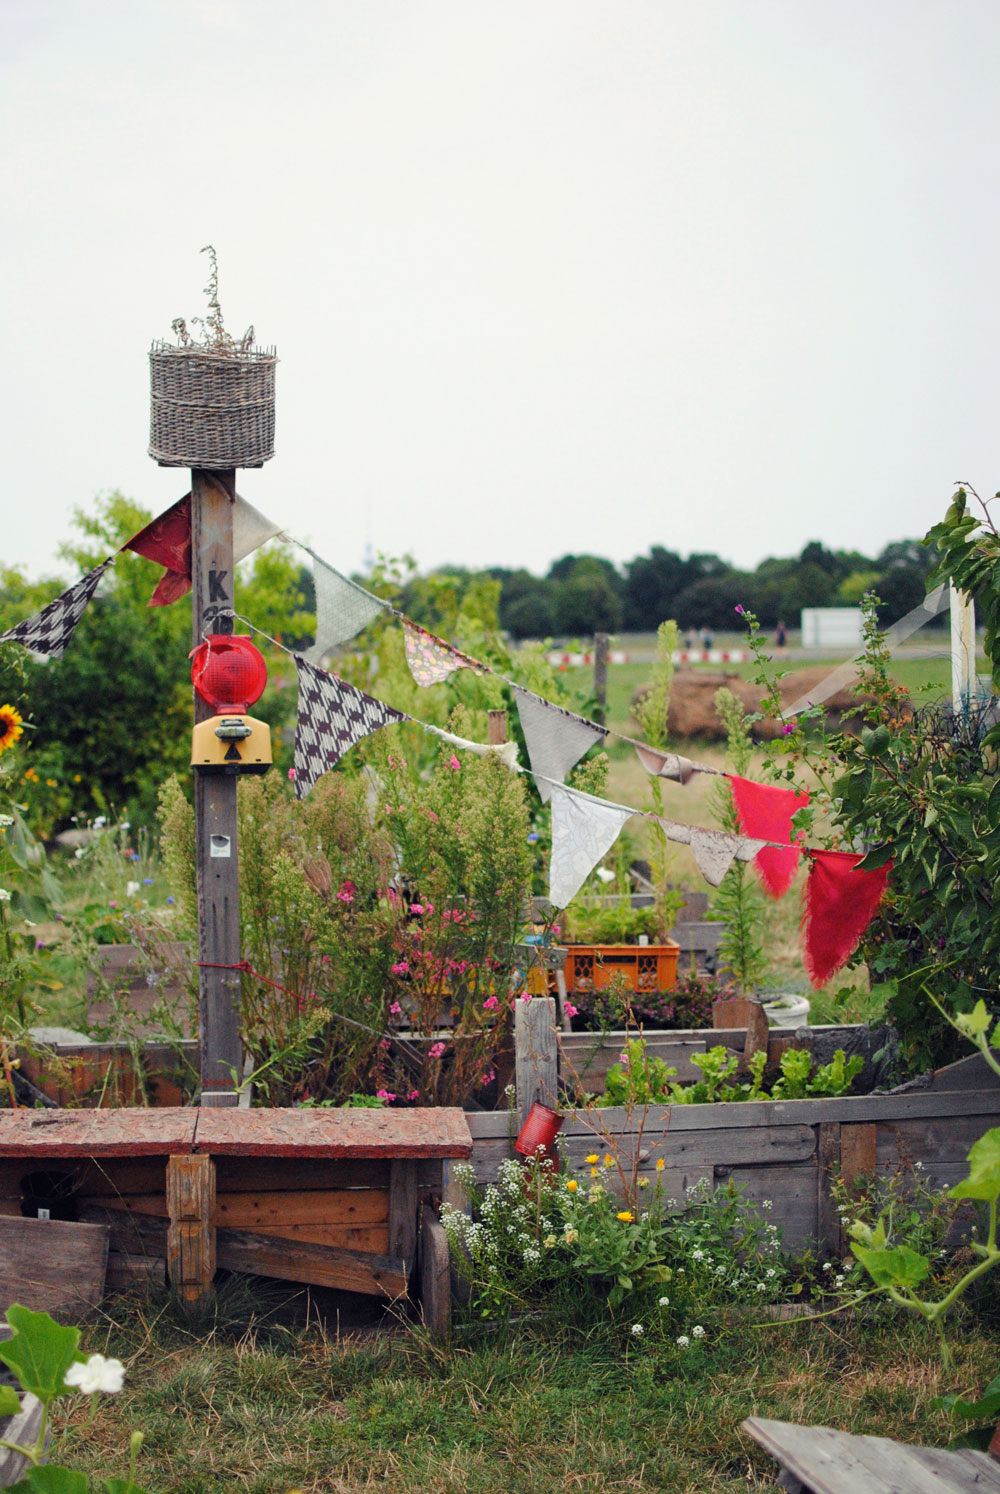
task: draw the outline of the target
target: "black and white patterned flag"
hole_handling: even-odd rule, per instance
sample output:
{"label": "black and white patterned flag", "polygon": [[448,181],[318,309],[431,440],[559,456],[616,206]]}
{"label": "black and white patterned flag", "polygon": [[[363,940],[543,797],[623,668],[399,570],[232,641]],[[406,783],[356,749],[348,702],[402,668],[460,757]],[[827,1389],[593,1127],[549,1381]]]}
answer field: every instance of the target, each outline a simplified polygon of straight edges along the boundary
{"label": "black and white patterned flag", "polygon": [[0,642],[16,641],[38,656],[57,659],[64,653],[83,614],[106,570],[115,561],[113,556],[107,559],[30,618],[0,636]]}
{"label": "black and white patterned flag", "polygon": [[297,657],[298,683],[298,714],[295,753],[295,787],[298,798],[305,797],[319,778],[337,763],[350,748],[366,736],[386,725],[411,718],[313,665],[301,657]]}

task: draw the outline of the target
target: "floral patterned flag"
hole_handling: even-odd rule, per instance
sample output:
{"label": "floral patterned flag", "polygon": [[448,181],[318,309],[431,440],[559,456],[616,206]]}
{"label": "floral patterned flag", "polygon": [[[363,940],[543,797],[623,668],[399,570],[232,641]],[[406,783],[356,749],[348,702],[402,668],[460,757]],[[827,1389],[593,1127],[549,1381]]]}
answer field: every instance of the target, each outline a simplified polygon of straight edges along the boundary
{"label": "floral patterned flag", "polygon": [[809,803],[809,793],[757,783],[730,773],[729,777],[741,830],[748,836],[762,838],[770,842],[756,857],[755,865],[765,891],[773,898],[780,898],[788,889],[796,872],[801,852],[798,845],[792,845],[792,815]]}
{"label": "floral patterned flag", "polygon": [[301,656],[297,656],[298,684],[298,715],[295,749],[295,783],[297,797],[305,797],[319,778],[337,763],[350,748],[366,736],[390,723],[409,719],[404,714],[369,696],[344,681],[315,667]]}
{"label": "floral patterned flag", "polygon": [[474,659],[413,622],[406,620],[404,624],[404,643],[406,658],[412,676],[418,686],[425,687],[441,682],[458,669],[468,667],[478,674],[487,673],[486,669]]}
{"label": "floral patterned flag", "polygon": [[604,728],[551,703],[532,693],[514,685],[513,690],[532,769],[536,775],[536,784],[543,802],[548,802],[552,789],[550,780],[561,783],[567,773],[595,742],[602,740],[607,734]]}
{"label": "floral patterned flag", "polygon": [[0,637],[0,642],[16,641],[38,656],[57,659],[64,653],[83,614],[105,572],[114,561],[113,555],[107,559],[30,618],[12,628]]}
{"label": "floral patterned flag", "polygon": [[559,785],[552,785],[550,789],[552,808],[552,839],[549,898],[554,907],[563,908],[570,902],[598,863],[612,846],[626,821],[635,814],[635,810]]}
{"label": "floral patterned flag", "polygon": [[317,621],[315,642],[306,652],[305,657],[317,666],[325,654],[338,644],[345,642],[355,636],[386,608],[388,604],[365,590],[328,565],[310,551],[313,563]]}
{"label": "floral patterned flag", "polygon": [[[148,606],[170,605],[191,590],[191,496],[190,492],[135,535],[123,547],[164,566],[165,571],[149,600]],[[280,528],[237,494],[233,506],[233,559],[237,563],[280,532]]]}
{"label": "floral patterned flag", "polygon": [[874,870],[858,871],[863,855],[833,851],[816,850],[808,852],[812,862],[804,893],[802,925],[804,937],[804,961],[812,986],[821,987],[848,959],[874,915],[886,886],[892,862]]}

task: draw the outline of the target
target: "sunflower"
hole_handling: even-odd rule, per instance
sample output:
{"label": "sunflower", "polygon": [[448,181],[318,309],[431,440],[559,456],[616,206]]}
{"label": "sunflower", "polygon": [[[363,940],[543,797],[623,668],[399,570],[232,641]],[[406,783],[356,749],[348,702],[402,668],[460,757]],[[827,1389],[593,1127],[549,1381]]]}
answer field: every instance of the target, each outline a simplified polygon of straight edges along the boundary
{"label": "sunflower", "polygon": [[15,707],[9,704],[5,704],[0,707],[0,755],[15,744],[23,734],[23,719]]}

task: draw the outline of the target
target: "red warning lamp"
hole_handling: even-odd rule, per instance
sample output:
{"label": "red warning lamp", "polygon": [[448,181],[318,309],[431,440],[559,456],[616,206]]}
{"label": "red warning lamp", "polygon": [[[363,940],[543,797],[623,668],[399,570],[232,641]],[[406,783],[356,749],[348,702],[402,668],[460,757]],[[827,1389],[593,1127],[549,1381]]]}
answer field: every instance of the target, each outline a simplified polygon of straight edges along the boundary
{"label": "red warning lamp", "polygon": [[262,694],[267,682],[267,672],[264,658],[248,635],[212,634],[192,651],[192,682],[199,695],[219,715],[227,713],[246,714]]}

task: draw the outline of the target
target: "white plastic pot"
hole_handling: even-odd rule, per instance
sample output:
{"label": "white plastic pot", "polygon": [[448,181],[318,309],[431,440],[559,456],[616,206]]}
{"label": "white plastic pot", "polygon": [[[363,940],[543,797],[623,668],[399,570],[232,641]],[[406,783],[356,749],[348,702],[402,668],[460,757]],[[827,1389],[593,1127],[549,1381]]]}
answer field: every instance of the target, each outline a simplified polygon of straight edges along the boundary
{"label": "white plastic pot", "polygon": [[764,1002],[764,1010],[770,1025],[777,1026],[798,1026],[808,1023],[810,1008],[809,998],[793,993],[781,993]]}

